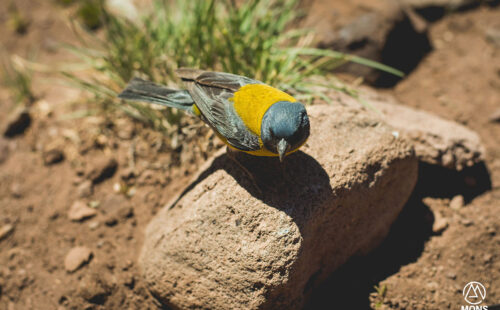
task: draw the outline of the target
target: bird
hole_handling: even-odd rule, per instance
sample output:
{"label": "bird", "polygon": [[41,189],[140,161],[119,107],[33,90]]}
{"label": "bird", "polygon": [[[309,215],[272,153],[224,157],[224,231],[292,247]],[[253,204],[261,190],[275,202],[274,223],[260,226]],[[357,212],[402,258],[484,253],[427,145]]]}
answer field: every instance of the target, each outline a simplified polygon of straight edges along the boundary
{"label": "bird", "polygon": [[179,109],[200,119],[213,129],[216,134],[231,150],[243,152],[256,156],[265,156],[278,157],[281,163],[286,156],[298,150],[308,139],[310,132],[310,122],[304,105],[288,94],[263,82],[243,76],[223,72],[207,71],[189,68],[178,68],[176,73],[186,85],[186,89],[172,89],[134,76],[118,97],[127,100],[146,102]]}

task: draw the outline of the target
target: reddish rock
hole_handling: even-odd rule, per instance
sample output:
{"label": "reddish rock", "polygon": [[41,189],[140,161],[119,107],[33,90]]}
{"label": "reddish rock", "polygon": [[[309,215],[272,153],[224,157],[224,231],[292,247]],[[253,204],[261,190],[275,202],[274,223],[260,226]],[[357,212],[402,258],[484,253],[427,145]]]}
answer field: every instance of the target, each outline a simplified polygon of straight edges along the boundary
{"label": "reddish rock", "polygon": [[96,215],[97,211],[93,208],[88,207],[84,202],[80,201],[75,201],[70,208],[69,212],[68,213],[68,218],[73,221],[82,221],[86,219],[90,218]]}
{"label": "reddish rock", "polygon": [[386,125],[373,113],[366,112],[359,108],[336,104],[312,106],[308,109],[311,123],[311,137],[301,151],[288,156],[282,167],[276,158],[260,158],[238,153],[237,159],[251,172],[259,189],[250,181],[248,176],[224,154],[210,161],[204,177],[171,208],[163,208],[149,225],[139,262],[144,277],[154,295],[174,308],[251,309],[299,309],[311,291],[352,255],[367,252],[377,246],[387,233],[412,191],[417,179],[417,160],[412,149],[406,141],[393,135],[394,129]]}
{"label": "reddish rock", "polygon": [[388,96],[381,96],[369,91],[365,93],[371,105],[378,110],[383,113],[384,120],[390,125],[396,129],[396,133],[403,135],[413,144],[417,156],[421,161],[432,164],[440,165],[450,169],[461,170],[466,167],[472,166],[482,161],[485,153],[485,149],[481,142],[479,135],[470,129],[462,125],[452,121],[444,119],[429,113],[400,105],[395,103],[395,100]]}
{"label": "reddish rock", "polygon": [[74,272],[90,260],[92,256],[92,251],[86,247],[82,246],[78,246],[76,247],[75,247],[70,250],[65,258],[64,262],[64,266],[67,272]]}

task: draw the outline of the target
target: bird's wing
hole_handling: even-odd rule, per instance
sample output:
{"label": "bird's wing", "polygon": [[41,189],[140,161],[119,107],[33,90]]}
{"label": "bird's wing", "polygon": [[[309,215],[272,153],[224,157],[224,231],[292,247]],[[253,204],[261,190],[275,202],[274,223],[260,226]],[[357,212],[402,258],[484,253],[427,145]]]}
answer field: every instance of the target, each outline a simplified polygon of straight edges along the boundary
{"label": "bird's wing", "polygon": [[234,93],[241,87],[241,83],[255,80],[231,74],[205,71],[194,78],[187,78],[188,74],[178,74],[187,81],[188,89],[192,97],[200,111],[205,121],[227,140],[230,145],[239,150],[246,151],[252,151],[259,150],[261,147],[258,136],[251,132],[243,122],[234,109],[233,104],[229,99],[233,97]]}
{"label": "bird's wing", "polygon": [[181,68],[176,71],[179,77],[187,81],[193,81],[199,84],[221,88],[230,90],[234,92],[238,91],[242,86],[249,84],[264,84],[261,82],[253,79],[238,75],[228,73],[220,72],[203,71],[197,69]]}

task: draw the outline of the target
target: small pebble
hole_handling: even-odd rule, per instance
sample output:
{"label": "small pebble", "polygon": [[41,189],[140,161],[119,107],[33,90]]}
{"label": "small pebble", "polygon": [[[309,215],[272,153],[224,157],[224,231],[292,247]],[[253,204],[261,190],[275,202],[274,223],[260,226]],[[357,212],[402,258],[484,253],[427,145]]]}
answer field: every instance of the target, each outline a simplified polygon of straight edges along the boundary
{"label": "small pebble", "polygon": [[108,139],[105,135],[101,134],[102,135],[98,135],[95,140],[95,144],[99,147],[103,147],[104,146],[108,143]]}
{"label": "small pebble", "polygon": [[91,217],[95,216],[98,212],[96,210],[87,206],[84,202],[80,201],[75,201],[70,208],[70,209],[68,213],[68,218],[73,221],[82,221]]}
{"label": "small pebble", "polygon": [[0,228],[0,240],[2,240],[11,234],[14,230],[14,226],[11,224],[7,224],[1,227]]}
{"label": "small pebble", "polygon": [[487,233],[492,236],[496,235],[496,231],[495,227],[491,226],[490,225],[487,229]]}
{"label": "small pebble", "polygon": [[100,202],[96,200],[94,200],[90,202],[89,205],[91,208],[98,208],[100,206]]}
{"label": "small pebble", "polygon": [[496,110],[490,115],[489,120],[491,122],[496,122],[500,123],[500,108]]}
{"label": "small pebble", "polygon": [[474,224],[472,220],[468,219],[462,219],[461,218],[460,223],[466,227],[470,226]]}
{"label": "small pebble", "polygon": [[98,304],[104,304],[107,298],[112,292],[112,288],[111,281],[107,275],[102,273],[90,273],[89,275],[85,275],[83,279],[79,282],[79,295],[84,299],[91,303]]}
{"label": "small pebble", "polygon": [[441,233],[447,229],[449,225],[448,222],[448,220],[440,215],[438,217],[437,215],[432,226],[432,230],[435,234],[439,234]]}
{"label": "small pebble", "polygon": [[93,193],[93,186],[92,181],[88,180],[86,180],[79,185],[77,189],[78,196],[81,198],[86,198],[92,195]]}
{"label": "small pebble", "polygon": [[117,119],[115,123],[117,136],[121,139],[126,140],[130,140],[133,136],[135,132],[135,127],[133,122],[132,122],[128,119]]}
{"label": "small pebble", "polygon": [[66,256],[65,260],[64,261],[64,266],[67,272],[74,272],[86,263],[89,262],[92,256],[92,251],[86,247],[82,246],[78,246],[71,249]]}
{"label": "small pebble", "polygon": [[120,175],[123,181],[124,180],[128,180],[132,179],[136,177],[136,174],[135,169],[131,168],[132,167],[127,167],[121,171]]}
{"label": "small pebble", "polygon": [[450,279],[455,280],[457,276],[456,273],[450,272],[446,274],[446,277]]}
{"label": "small pebble", "polygon": [[457,195],[452,198],[450,202],[449,207],[454,210],[460,210],[464,205],[464,199],[462,195]]}
{"label": "small pebble", "polygon": [[64,160],[64,153],[61,149],[57,148],[53,148],[43,152],[42,155],[43,161],[46,166],[58,163]]}
{"label": "small pebble", "polygon": [[23,196],[23,192],[21,183],[17,182],[13,182],[10,187],[10,191],[11,195],[15,198],[20,198]]}
{"label": "small pebble", "polygon": [[94,222],[90,222],[88,227],[90,228],[88,229],[94,230],[98,228],[99,224],[99,222],[97,221],[92,221]]}
{"label": "small pebble", "polygon": [[133,197],[136,193],[137,191],[135,187],[129,187],[127,192],[126,193],[127,197]]}

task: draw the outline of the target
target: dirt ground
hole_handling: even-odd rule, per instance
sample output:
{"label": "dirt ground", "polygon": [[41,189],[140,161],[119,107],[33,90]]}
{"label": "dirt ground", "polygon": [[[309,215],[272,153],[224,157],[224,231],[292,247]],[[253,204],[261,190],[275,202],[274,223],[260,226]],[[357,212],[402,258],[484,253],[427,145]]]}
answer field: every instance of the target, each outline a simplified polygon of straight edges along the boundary
{"label": "dirt ground", "polygon": [[[0,309],[161,309],[161,305],[148,292],[140,278],[136,261],[142,242],[144,228],[155,213],[187,185],[200,163],[222,146],[207,129],[187,122],[174,140],[127,118],[109,119],[103,116],[73,117],[85,107],[78,104],[83,95],[80,91],[61,86],[58,81],[41,73],[35,73],[34,88],[37,99],[31,108],[31,124],[24,133],[11,137],[0,137]],[[479,6],[432,20],[428,35],[432,48],[407,77],[393,87],[379,90],[395,96],[403,103],[464,124],[479,133],[486,148],[484,164],[457,172],[426,165],[421,166],[418,186],[384,244],[368,256],[354,258],[315,292],[306,308],[311,309],[333,308],[458,309],[465,304],[462,295],[463,286],[470,281],[480,281],[487,289],[486,305],[500,304],[500,122],[490,119],[500,112],[500,7]],[[73,34],[67,22],[71,10],[40,0],[15,1],[29,21],[27,32],[21,35],[10,29],[7,0],[0,3],[0,24],[4,26],[0,43],[7,52],[25,57],[35,50],[37,62],[54,67],[63,60],[71,60],[71,56],[56,48],[55,42],[72,40]],[[75,271],[68,272],[64,262],[68,253],[75,246],[85,246],[91,253],[86,263]],[[7,116],[15,108],[8,90],[0,88],[0,124],[5,123]],[[72,221],[70,210],[76,201],[92,206],[90,218]],[[200,135],[208,137],[202,144],[192,137]]]}

